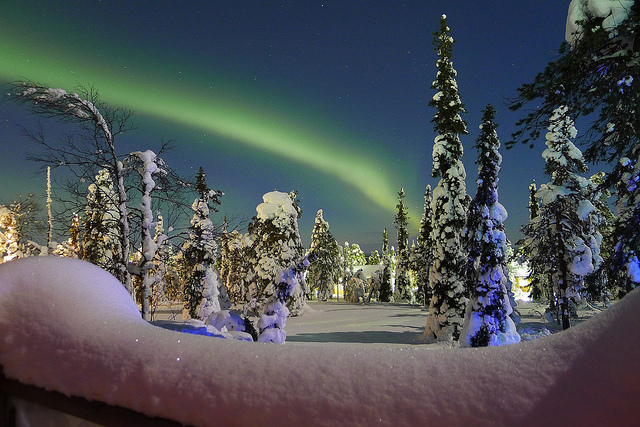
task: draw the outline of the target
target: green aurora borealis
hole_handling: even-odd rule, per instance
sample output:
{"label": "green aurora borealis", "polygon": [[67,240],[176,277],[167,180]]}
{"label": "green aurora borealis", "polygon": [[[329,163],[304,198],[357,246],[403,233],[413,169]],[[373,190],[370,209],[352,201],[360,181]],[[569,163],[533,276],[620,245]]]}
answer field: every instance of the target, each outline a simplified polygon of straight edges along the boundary
{"label": "green aurora borealis", "polygon": [[[138,71],[140,77],[126,77],[124,70],[116,73],[109,70],[111,64],[96,68],[99,59],[84,56],[65,59],[61,55],[49,54],[43,48],[25,43],[15,46],[0,38],[0,79],[11,82],[26,79],[71,91],[79,83],[95,85],[104,101],[114,106],[121,107],[178,125],[213,133],[223,138],[282,157],[288,161],[307,165],[327,175],[334,177],[356,189],[378,206],[393,214],[397,200],[397,189],[393,188],[379,161],[369,155],[356,152],[338,141],[332,144],[325,142],[335,139],[335,135],[326,135],[300,125],[302,119],[289,118],[283,123],[254,107],[245,99],[239,102],[230,95],[202,95],[203,89],[194,85],[178,90],[163,83],[160,77],[151,78],[138,64],[129,68]],[[147,69],[153,69],[156,64],[146,64]],[[414,213],[413,219],[420,218]]]}

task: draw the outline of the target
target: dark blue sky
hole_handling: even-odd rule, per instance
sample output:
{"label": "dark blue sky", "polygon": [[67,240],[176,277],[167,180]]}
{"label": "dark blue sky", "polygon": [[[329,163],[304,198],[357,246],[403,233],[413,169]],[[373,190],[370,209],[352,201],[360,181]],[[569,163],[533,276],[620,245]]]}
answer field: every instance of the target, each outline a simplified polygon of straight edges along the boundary
{"label": "dark blue sky", "polygon": [[[225,191],[218,220],[224,215],[251,217],[265,192],[299,190],[304,214],[299,227],[307,245],[316,210],[321,208],[338,242],[358,242],[367,252],[380,247],[382,230],[386,227],[395,236],[393,221],[397,190],[403,185],[415,229],[422,212],[424,185],[438,183],[430,177],[434,134],[430,121],[435,111],[427,105],[434,93],[430,88],[436,72],[432,33],[438,29],[440,15],[446,12],[455,42],[453,60],[470,134],[463,137],[468,193],[475,194],[475,143],[482,110],[489,102],[496,107],[501,142],[509,140],[519,115],[508,112],[504,100],[516,95],[516,88],[542,70],[563,41],[568,1],[469,2],[407,1],[245,1],[223,2],[197,1],[119,1],[11,2],[0,12],[0,81],[8,82],[22,77],[71,91],[78,84],[93,84],[111,105],[133,108],[136,129],[122,137],[122,152],[157,148],[161,139],[174,139],[177,149],[164,157],[167,162],[186,175],[193,175],[198,166],[204,166],[210,186]],[[1,174],[0,203],[8,203],[19,193],[44,193],[44,176],[32,176],[36,166],[24,161],[24,151],[31,149],[17,125],[33,126],[36,120],[19,105],[2,101],[0,107]],[[519,228],[527,219],[528,186],[532,178],[543,183],[542,142],[533,150],[520,146],[504,153],[499,195],[510,215],[507,224],[510,240],[517,241]],[[54,122],[45,121],[45,130],[54,138],[61,130]]]}

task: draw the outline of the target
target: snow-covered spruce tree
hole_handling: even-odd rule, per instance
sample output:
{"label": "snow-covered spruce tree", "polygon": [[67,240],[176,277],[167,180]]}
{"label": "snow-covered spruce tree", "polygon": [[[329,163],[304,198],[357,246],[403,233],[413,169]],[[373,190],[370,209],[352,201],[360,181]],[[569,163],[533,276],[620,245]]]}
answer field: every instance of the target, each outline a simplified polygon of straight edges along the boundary
{"label": "snow-covered spruce tree", "polygon": [[88,186],[87,199],[85,210],[82,259],[98,266],[112,273],[117,277],[120,268],[117,254],[121,253],[120,247],[122,240],[119,235],[120,213],[117,203],[117,197],[109,171],[105,169],[101,169],[96,176],[94,182]]}
{"label": "snow-covered spruce tree", "polygon": [[[545,301],[549,302],[551,311],[554,311],[555,301],[551,276],[551,269],[555,258],[548,259],[544,257],[533,256],[531,247],[526,244],[526,238],[518,242],[520,246],[518,250],[520,261],[529,264],[529,277],[531,289],[530,295],[533,300],[538,301]],[[531,237],[533,230],[530,229],[538,216],[540,208],[537,193],[537,187],[534,179],[529,186],[529,202],[528,206],[530,215],[530,219],[529,223],[524,225],[521,230],[525,236]],[[548,240],[550,236],[547,229],[547,235],[543,234],[538,237],[539,241]],[[537,233],[543,232],[545,230],[538,230]]]}
{"label": "snow-covered spruce tree", "polygon": [[392,301],[393,295],[391,271],[392,271],[392,263],[389,245],[389,241],[387,229],[385,228],[383,232],[382,255],[383,270],[379,292],[379,302],[388,302]]}
{"label": "snow-covered spruce tree", "polygon": [[323,217],[323,212],[321,208],[317,212],[311,238],[309,252],[315,254],[315,261],[309,266],[308,279],[312,289],[318,289],[318,298],[323,301],[326,301],[332,297],[334,283],[339,275],[339,246],[329,230],[329,224]]}
{"label": "snow-covered spruce tree", "polygon": [[243,234],[234,229],[228,236],[227,241],[227,254],[224,263],[227,269],[224,281],[229,297],[234,304],[246,303],[250,301],[249,290],[254,280],[255,274],[252,267],[253,251],[253,242],[250,234]]}
{"label": "snow-covered spruce tree", "polygon": [[0,262],[6,262],[21,257],[22,253],[19,246],[19,235],[16,226],[16,218],[14,213],[8,208],[4,206],[0,206],[0,255],[1,257]]}
{"label": "snow-covered spruce tree", "polygon": [[601,237],[596,228],[601,218],[592,201],[596,193],[593,183],[579,174],[588,171],[581,152],[570,140],[577,135],[577,131],[568,115],[566,107],[559,107],[550,119],[549,130],[546,136],[548,148],[542,153],[546,162],[545,171],[551,178],[549,183],[541,185],[537,193],[541,200],[539,215],[532,221],[528,230],[526,243],[530,248],[532,260],[532,267],[543,264],[541,260],[546,258],[547,265],[551,262],[551,280],[564,330],[570,327],[570,298],[580,298],[585,276],[592,274],[602,261],[599,254]]}
{"label": "snow-covered spruce tree", "polygon": [[[275,288],[281,272],[288,269],[302,259],[304,252],[298,228],[299,211],[289,194],[276,191],[272,191],[263,195],[263,203],[257,206],[257,214],[249,226],[249,232],[253,246],[253,254],[251,260],[252,270],[255,275],[254,281],[250,287],[248,296],[258,315],[262,313],[266,303],[276,292]],[[292,298],[286,302],[291,314],[295,316],[303,313],[306,306],[303,287],[293,289]]]}
{"label": "snow-covered spruce tree", "polygon": [[[572,117],[589,116],[590,126],[578,142],[586,143],[585,158],[591,162],[610,162],[614,167],[606,181],[605,187],[619,191],[618,199],[622,201],[621,207],[631,201],[628,206],[638,206],[633,200],[639,200],[640,186],[629,182],[630,172],[640,158],[640,141],[638,137],[640,93],[636,77],[640,74],[640,50],[636,41],[640,19],[640,3],[632,0],[614,1],[586,0],[572,0],[568,11],[566,35],[567,42],[560,47],[558,56],[531,83],[522,85],[518,90],[520,95],[512,101],[510,108],[517,111],[527,105],[536,105],[518,123],[520,129],[514,133],[511,145],[519,141],[526,143],[537,140],[558,105],[566,105]],[[632,210],[623,215],[619,212],[614,234],[620,238],[606,264],[610,280],[622,288],[632,289],[635,285],[633,274],[620,274],[621,271],[630,272],[637,270],[637,254],[640,248],[636,230],[640,229],[640,215]]]}
{"label": "snow-covered spruce tree", "polygon": [[[63,89],[53,88],[26,81],[16,84],[8,97],[20,103],[28,104],[31,110],[41,115],[79,124],[84,132],[84,137],[67,139],[60,148],[47,143],[35,133],[29,136],[44,149],[45,155],[33,154],[30,158],[46,165],[61,166],[70,169],[78,178],[91,182],[99,169],[106,169],[115,187],[115,203],[118,209],[117,235],[121,240],[118,248],[119,252],[113,254],[115,276],[121,281],[133,296],[131,277],[127,269],[130,247],[130,231],[125,182],[125,171],[116,149],[116,137],[130,128],[127,123],[132,114],[130,111],[111,108],[102,103],[97,92],[93,87],[80,87],[77,93],[69,93]],[[71,195],[82,196],[77,188],[72,185],[67,189]]]}
{"label": "snow-covered spruce tree", "polygon": [[82,250],[80,242],[80,216],[75,212],[72,217],[71,226],[69,230],[69,238],[64,242],[58,244],[54,251],[54,254],[63,257],[80,258],[82,254]]}
{"label": "snow-covered spruce tree", "polygon": [[[211,288],[213,280],[217,283],[217,274],[214,270],[217,251],[217,244],[215,240],[215,230],[210,218],[210,210],[217,211],[214,205],[220,204],[219,198],[223,193],[210,189],[207,185],[204,170],[201,166],[197,174],[195,188],[198,196],[193,203],[192,208],[194,213],[189,228],[189,237],[183,244],[183,269],[185,276],[183,280],[184,311],[192,318],[200,318],[199,307],[204,297],[203,292],[205,288]],[[219,293],[213,290],[209,296],[210,301],[217,299]],[[222,309],[218,305],[217,310]]]}
{"label": "snow-covered spruce tree", "polygon": [[398,197],[397,212],[394,221],[397,231],[397,242],[398,246],[397,253],[398,258],[395,278],[394,300],[398,301],[402,299],[412,303],[414,298],[409,271],[410,267],[408,240],[409,240],[409,233],[407,229],[408,223],[408,213],[403,200],[405,196],[403,188],[398,191]]}
{"label": "snow-covered spruce tree", "polygon": [[461,347],[476,347],[514,343],[520,340],[515,325],[509,316],[512,311],[508,293],[508,243],[505,232],[504,221],[507,217],[507,210],[498,202],[498,178],[502,157],[499,152],[500,144],[496,130],[495,110],[490,104],[484,111],[480,127],[481,131],[476,146],[479,150],[478,165],[477,192],[469,208],[467,234],[467,246],[470,250],[469,257],[470,265],[467,283],[469,299],[465,320],[460,339]]}
{"label": "snow-covered spruce tree", "polygon": [[441,178],[434,191],[432,199],[433,223],[433,262],[431,266],[429,280],[432,292],[424,338],[428,342],[451,342],[458,341],[465,313],[466,301],[464,285],[467,263],[467,254],[463,246],[467,207],[469,202],[465,182],[466,172],[461,160],[463,153],[463,147],[459,135],[467,133],[466,123],[460,115],[465,111],[459,96],[456,78],[457,73],[451,61],[453,42],[445,15],[440,19],[440,31],[435,33],[435,45],[438,56],[437,65],[438,73],[431,87],[437,91],[429,104],[437,110],[432,120],[437,135],[434,142],[432,176]]}
{"label": "snow-covered spruce tree", "polygon": [[427,185],[425,189],[424,198],[424,208],[420,224],[420,227],[415,248],[412,252],[412,258],[411,263],[416,274],[416,280],[417,288],[416,301],[423,306],[427,306],[431,298],[431,289],[429,285],[429,272],[432,259],[432,228],[433,214],[431,208],[431,186]]}
{"label": "snow-covered spruce tree", "polygon": [[377,250],[373,250],[367,260],[367,265],[377,265],[381,264],[381,258],[380,254]]}

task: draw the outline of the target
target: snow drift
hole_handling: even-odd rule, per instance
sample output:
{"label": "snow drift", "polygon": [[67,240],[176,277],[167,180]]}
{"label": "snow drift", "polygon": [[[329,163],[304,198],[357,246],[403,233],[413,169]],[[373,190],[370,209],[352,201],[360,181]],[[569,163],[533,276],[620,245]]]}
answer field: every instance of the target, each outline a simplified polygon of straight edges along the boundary
{"label": "snow drift", "polygon": [[251,343],[184,334],[155,327],[145,322],[124,287],[105,271],[79,260],[49,257],[20,259],[0,265],[0,362],[8,378],[70,395],[79,396],[194,425],[549,425],[633,425],[640,419],[640,375],[640,292],[636,290],[602,314],[567,331],[535,341],[497,348],[467,349],[400,349],[305,344],[285,345]]}

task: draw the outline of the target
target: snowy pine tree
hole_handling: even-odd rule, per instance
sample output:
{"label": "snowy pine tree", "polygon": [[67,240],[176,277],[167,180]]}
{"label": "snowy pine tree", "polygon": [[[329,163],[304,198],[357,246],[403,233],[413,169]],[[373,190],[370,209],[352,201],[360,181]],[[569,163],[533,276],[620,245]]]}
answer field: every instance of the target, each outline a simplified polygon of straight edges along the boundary
{"label": "snowy pine tree", "polygon": [[465,111],[459,96],[455,70],[451,61],[453,42],[445,15],[440,19],[440,31],[435,34],[436,51],[439,57],[437,61],[438,74],[431,87],[437,91],[429,105],[437,109],[432,121],[437,135],[434,142],[432,175],[441,179],[433,192],[432,209],[434,214],[433,231],[433,261],[429,276],[432,293],[424,336],[427,342],[439,341],[450,342],[458,340],[463,321],[466,304],[464,293],[464,284],[467,262],[467,255],[463,245],[468,199],[465,182],[466,172],[461,160],[464,151],[459,135],[467,133],[466,124],[460,115]]}
{"label": "snowy pine tree", "polygon": [[[263,195],[263,203],[257,206],[257,215],[249,226],[249,233],[254,244],[253,249],[254,253],[251,262],[255,278],[249,290],[249,296],[258,313],[262,312],[266,303],[276,292],[275,287],[282,271],[287,270],[303,258],[304,252],[298,228],[298,219],[299,211],[289,194],[273,191]],[[287,301],[291,315],[297,315],[302,314],[306,306],[303,287],[293,288],[291,299]]]}
{"label": "snowy pine tree", "polygon": [[427,185],[425,189],[424,198],[424,208],[417,239],[417,243],[413,255],[412,263],[416,272],[416,278],[418,291],[416,297],[417,303],[427,307],[431,299],[431,288],[429,285],[429,272],[432,261],[432,231],[433,213],[431,209],[431,186]]}
{"label": "snowy pine tree", "polygon": [[85,210],[83,241],[83,259],[96,265],[108,271],[117,276],[120,270],[117,259],[117,254],[121,253],[120,245],[121,241],[119,234],[120,213],[117,203],[117,196],[113,186],[113,182],[107,169],[102,169],[96,176],[94,182],[89,185]]}
{"label": "snowy pine tree", "polygon": [[381,264],[381,258],[380,254],[377,250],[373,250],[367,260],[367,265],[376,265]]}
{"label": "snowy pine tree", "polygon": [[73,213],[72,222],[69,231],[69,238],[64,242],[58,244],[54,251],[54,254],[64,257],[77,258],[81,258],[82,251],[80,241],[80,218],[77,213]]}
{"label": "snowy pine tree", "polygon": [[249,288],[254,280],[255,274],[252,268],[251,260],[253,259],[253,241],[250,235],[240,233],[236,230],[228,234],[226,246],[227,246],[226,254],[223,262],[226,267],[225,275],[223,281],[231,301],[235,304],[245,303],[250,301]]}
{"label": "snowy pine tree", "polygon": [[6,262],[18,258],[22,255],[19,245],[19,241],[20,237],[16,225],[16,219],[15,215],[11,210],[4,206],[0,206],[0,250],[1,262]]}
{"label": "snowy pine tree", "polygon": [[397,301],[403,299],[412,302],[414,298],[409,271],[410,267],[409,262],[409,249],[408,244],[409,234],[407,229],[408,223],[408,213],[403,200],[405,196],[403,188],[401,188],[398,195],[397,213],[394,222],[397,229],[397,242],[398,246],[397,253],[398,257],[395,278],[394,299]]}
{"label": "snowy pine tree", "polygon": [[[189,238],[183,243],[183,271],[185,272],[183,297],[184,301],[184,310],[192,318],[200,318],[199,307],[203,299],[205,286],[212,287],[211,282],[214,276],[215,263],[217,252],[217,245],[215,238],[214,227],[209,217],[211,209],[216,210],[213,204],[219,204],[219,198],[223,193],[212,190],[207,186],[204,170],[201,166],[196,177],[196,191],[198,195],[192,206],[193,216],[189,229]],[[211,290],[217,299],[219,293],[215,290]],[[215,298],[209,294],[210,299]]]}
{"label": "snowy pine tree", "polygon": [[498,175],[502,158],[499,152],[500,144],[496,130],[497,125],[494,121],[495,109],[490,105],[483,111],[481,130],[476,146],[479,150],[478,164],[479,164],[476,195],[469,208],[469,219],[467,229],[467,245],[469,252],[469,277],[467,278],[469,299],[465,320],[460,339],[461,347],[474,347],[508,344],[520,341],[515,325],[509,316],[512,311],[508,293],[508,243],[505,232],[504,221],[507,217],[507,210],[498,202]]}
{"label": "snowy pine tree", "polygon": [[549,130],[546,136],[548,148],[542,153],[546,163],[545,172],[552,178],[549,183],[541,185],[537,195],[541,198],[540,215],[532,220],[527,231],[527,244],[530,248],[532,260],[532,268],[537,265],[545,265],[542,260],[546,259],[546,263],[551,280],[563,328],[567,329],[570,325],[570,298],[580,298],[585,276],[592,274],[602,261],[599,254],[601,237],[596,229],[601,217],[592,202],[595,193],[592,182],[578,174],[588,171],[581,152],[571,141],[578,133],[568,115],[566,107],[560,107],[550,119]]}
{"label": "snowy pine tree", "polygon": [[321,208],[317,212],[310,244],[309,252],[314,254],[315,261],[309,266],[308,279],[312,288],[318,290],[318,298],[323,301],[326,301],[332,297],[334,284],[339,273],[339,249],[337,241],[335,240],[329,230],[329,224],[323,217],[323,212]]}

